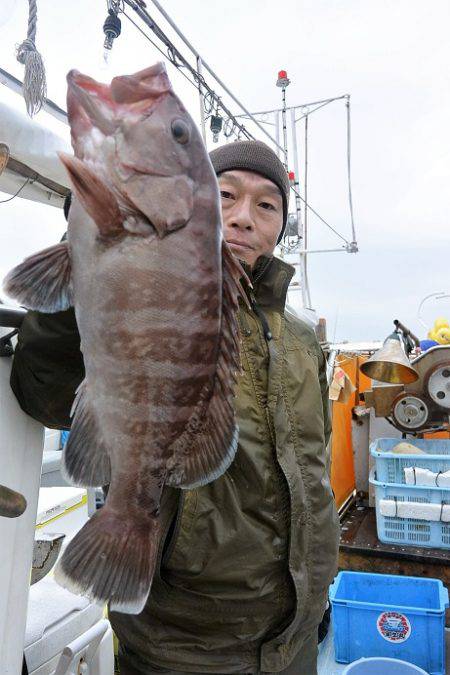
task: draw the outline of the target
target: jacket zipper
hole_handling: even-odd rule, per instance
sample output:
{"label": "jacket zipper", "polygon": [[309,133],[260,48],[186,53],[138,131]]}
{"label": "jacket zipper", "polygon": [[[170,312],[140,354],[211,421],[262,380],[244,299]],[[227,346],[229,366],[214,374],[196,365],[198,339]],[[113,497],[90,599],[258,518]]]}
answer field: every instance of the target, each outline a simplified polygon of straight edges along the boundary
{"label": "jacket zipper", "polygon": [[[184,491],[180,489],[180,494],[175,518],[169,521],[168,525],[164,534],[164,542],[160,548],[161,552],[159,557],[158,568],[162,567],[169,559],[173,552],[178,535],[184,506],[185,498]],[[171,533],[170,540],[166,548],[166,541],[170,531]]]}

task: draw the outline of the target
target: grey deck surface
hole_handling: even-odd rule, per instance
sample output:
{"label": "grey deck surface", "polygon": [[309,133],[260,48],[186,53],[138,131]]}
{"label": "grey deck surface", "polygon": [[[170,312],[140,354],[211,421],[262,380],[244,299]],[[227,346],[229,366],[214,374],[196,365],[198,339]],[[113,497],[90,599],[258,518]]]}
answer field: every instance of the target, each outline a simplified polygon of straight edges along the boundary
{"label": "grey deck surface", "polygon": [[318,666],[318,675],[341,675],[341,674],[347,666],[343,664],[336,663],[334,657],[334,648],[332,630],[332,624],[327,636],[323,642],[319,645]]}
{"label": "grey deck surface", "polygon": [[[332,632],[332,628],[323,643],[319,646],[318,667],[318,675],[341,675],[345,669],[346,665],[336,663],[334,659],[334,649]],[[450,629],[446,629],[446,674],[450,675]]]}

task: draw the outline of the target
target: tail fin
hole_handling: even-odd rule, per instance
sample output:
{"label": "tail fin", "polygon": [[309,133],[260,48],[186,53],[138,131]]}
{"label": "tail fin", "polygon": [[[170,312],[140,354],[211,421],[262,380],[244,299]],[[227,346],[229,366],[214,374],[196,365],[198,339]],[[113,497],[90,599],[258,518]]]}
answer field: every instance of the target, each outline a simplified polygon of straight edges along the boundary
{"label": "tail fin", "polygon": [[159,537],[159,525],[157,520],[142,513],[142,520],[138,522],[125,519],[106,505],[101,510],[97,511],[68,545],[55,570],[55,578],[58,583],[74,593],[86,596],[99,604],[110,603],[110,609],[121,613],[139,614],[145,606],[150,590],[157,556]]}

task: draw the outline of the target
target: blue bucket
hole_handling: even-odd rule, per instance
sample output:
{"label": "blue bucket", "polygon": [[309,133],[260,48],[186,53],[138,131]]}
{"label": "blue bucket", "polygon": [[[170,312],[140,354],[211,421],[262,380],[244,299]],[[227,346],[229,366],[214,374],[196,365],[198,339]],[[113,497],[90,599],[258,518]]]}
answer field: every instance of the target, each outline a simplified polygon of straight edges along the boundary
{"label": "blue bucket", "polygon": [[386,675],[427,675],[426,671],[410,663],[396,659],[386,658],[364,658],[350,664],[344,671],[342,675],[379,675],[382,673]]}

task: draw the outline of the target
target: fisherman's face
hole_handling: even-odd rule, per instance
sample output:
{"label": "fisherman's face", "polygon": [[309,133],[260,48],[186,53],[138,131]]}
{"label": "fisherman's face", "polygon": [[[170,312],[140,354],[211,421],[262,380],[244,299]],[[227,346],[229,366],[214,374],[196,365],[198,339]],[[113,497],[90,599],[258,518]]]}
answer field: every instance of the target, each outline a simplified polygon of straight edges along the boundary
{"label": "fisherman's face", "polygon": [[234,170],[222,173],[218,178],[221,197],[224,237],[236,257],[253,267],[259,257],[263,255],[268,256],[272,255],[283,223],[283,204],[280,190],[273,182],[260,175],[250,171]]}

